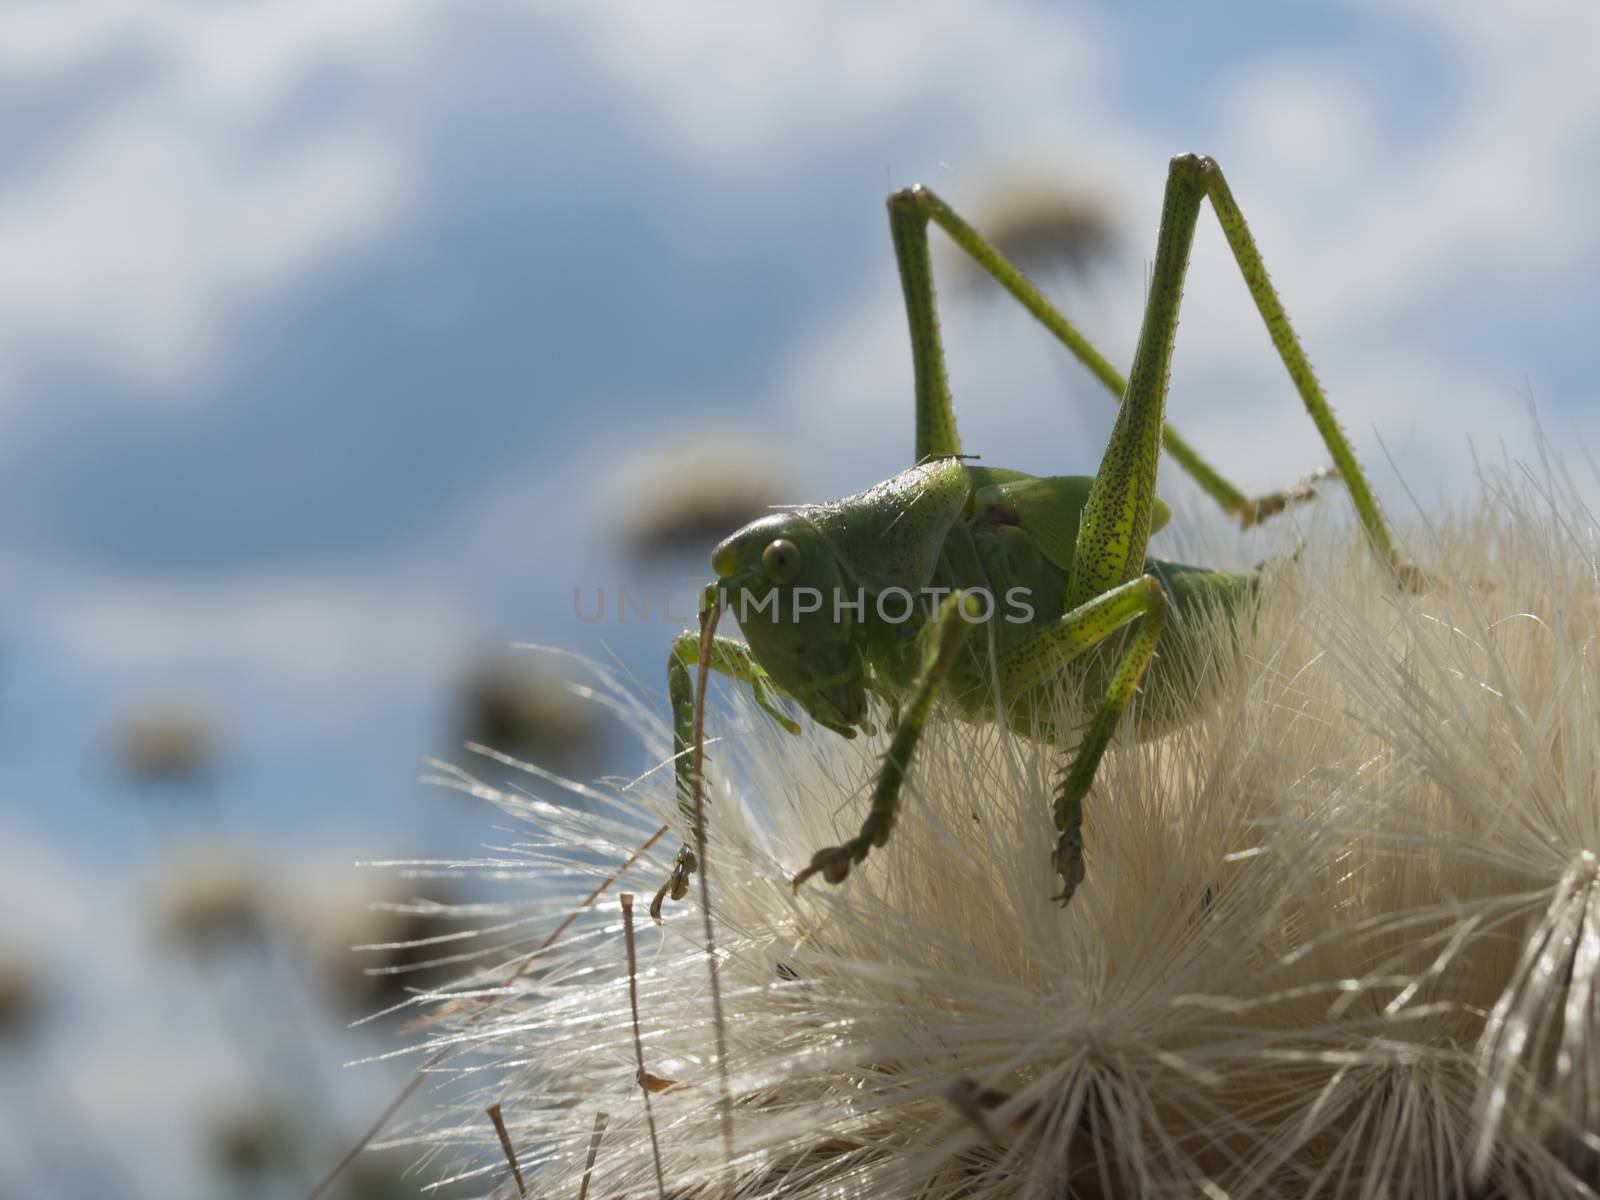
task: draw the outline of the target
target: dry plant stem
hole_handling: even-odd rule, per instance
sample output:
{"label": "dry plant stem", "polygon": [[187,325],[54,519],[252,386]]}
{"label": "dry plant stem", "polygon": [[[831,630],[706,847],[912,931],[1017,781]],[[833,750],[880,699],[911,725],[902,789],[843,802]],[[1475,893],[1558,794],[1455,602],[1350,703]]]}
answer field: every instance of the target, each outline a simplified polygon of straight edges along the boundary
{"label": "dry plant stem", "polygon": [[[638,1004],[636,949],[633,921],[633,897],[631,893],[623,893],[619,898],[623,914],[633,1038],[638,1075],[650,1137],[658,1199],[665,1200],[664,1175],[647,1074],[644,1063]],[[592,1140],[590,1163],[591,1169],[598,1138],[598,1132]],[[587,1170],[583,1187],[587,1189]]]}
{"label": "dry plant stem", "polygon": [[[420,1087],[429,1071],[443,1062],[456,1047],[448,1044],[426,1059],[410,1080],[322,1179],[307,1193],[306,1200],[318,1200],[356,1158],[379,1134],[399,1110]],[[522,961],[505,982],[510,984],[527,972],[535,961],[557,941],[585,911],[668,832],[669,826],[663,824],[610,875],[592,890],[582,903],[569,913],[551,934]],[[494,1009],[490,1006],[469,1019],[469,1026]]]}
{"label": "dry plant stem", "polygon": [[516,1153],[504,1121],[500,1103],[495,1103],[486,1110],[494,1127],[509,1166],[519,1197],[526,1197],[527,1193],[524,1180],[520,1170]]}
{"label": "dry plant stem", "polygon": [[709,892],[709,872],[706,851],[707,840],[704,812],[704,718],[706,695],[715,630],[722,611],[720,590],[711,605],[700,613],[700,642],[694,705],[694,741],[692,757],[692,783],[694,836],[699,868],[699,882],[716,1042],[719,1080],[721,1088],[720,1121],[725,1153],[726,1194],[732,1195],[734,1174],[733,1108],[728,1066],[726,1028],[721,995]]}
{"label": "dry plant stem", "polygon": [[657,829],[645,843],[641,844],[619,868],[594,888],[581,904],[566,916],[561,923],[518,967],[508,979],[507,983],[513,982],[531,968],[532,964],[559,939],[581,914],[585,911],[668,832],[669,826],[664,824]]}
{"label": "dry plant stem", "polygon": [[597,1111],[587,1157],[578,1195],[578,1200],[587,1200],[593,1169],[596,1161],[601,1140],[609,1122],[609,1114],[603,1111]]}

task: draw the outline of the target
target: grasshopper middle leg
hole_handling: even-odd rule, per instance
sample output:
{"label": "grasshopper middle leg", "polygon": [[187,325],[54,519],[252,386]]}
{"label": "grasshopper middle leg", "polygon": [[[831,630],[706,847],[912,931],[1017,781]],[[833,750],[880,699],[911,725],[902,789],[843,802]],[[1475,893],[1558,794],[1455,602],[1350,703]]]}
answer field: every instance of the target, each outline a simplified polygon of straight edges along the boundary
{"label": "grasshopper middle leg", "polygon": [[1056,898],[1065,905],[1084,878],[1082,823],[1082,804],[1095,778],[1102,757],[1147,668],[1165,625],[1168,603],[1165,590],[1154,575],[1144,574],[1078,606],[999,661],[998,681],[1002,696],[1016,698],[1092,649],[1130,621],[1139,620],[1114,667],[1107,689],[1074,753],[1056,796],[1054,816],[1059,838],[1052,862],[1063,883]]}

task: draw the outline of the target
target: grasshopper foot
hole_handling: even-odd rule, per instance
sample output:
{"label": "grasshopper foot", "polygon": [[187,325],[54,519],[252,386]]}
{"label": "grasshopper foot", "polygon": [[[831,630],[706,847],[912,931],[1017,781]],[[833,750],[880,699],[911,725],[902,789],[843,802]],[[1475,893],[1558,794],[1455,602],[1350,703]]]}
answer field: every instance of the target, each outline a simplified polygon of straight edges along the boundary
{"label": "grasshopper foot", "polygon": [[661,912],[664,900],[669,896],[674,901],[680,901],[687,893],[690,879],[698,866],[696,855],[687,847],[682,847],[676,856],[671,874],[658,890],[652,900],[649,910],[652,919],[658,924],[662,922]]}
{"label": "grasshopper foot", "polygon": [[828,883],[837,885],[845,880],[849,875],[852,865],[865,857],[865,849],[857,850],[852,842],[845,845],[827,848],[815,853],[809,866],[796,875],[792,881],[792,890],[797,891],[806,880],[820,873]]}
{"label": "grasshopper foot", "polygon": [[1086,875],[1080,838],[1070,834],[1063,834],[1052,856],[1052,867],[1062,879],[1062,890],[1052,898],[1064,907],[1069,903],[1078,887],[1083,881]]}
{"label": "grasshopper foot", "polygon": [[1391,564],[1397,584],[1404,591],[1418,595],[1425,594],[1434,588],[1434,581],[1419,567],[1406,563],[1396,555],[1392,560]]}
{"label": "grasshopper foot", "polygon": [[1236,512],[1242,528],[1248,529],[1284,511],[1291,506],[1304,503],[1317,497],[1317,484],[1327,480],[1337,480],[1342,478],[1335,467],[1323,467],[1309,474],[1288,488],[1254,498],[1243,508]]}

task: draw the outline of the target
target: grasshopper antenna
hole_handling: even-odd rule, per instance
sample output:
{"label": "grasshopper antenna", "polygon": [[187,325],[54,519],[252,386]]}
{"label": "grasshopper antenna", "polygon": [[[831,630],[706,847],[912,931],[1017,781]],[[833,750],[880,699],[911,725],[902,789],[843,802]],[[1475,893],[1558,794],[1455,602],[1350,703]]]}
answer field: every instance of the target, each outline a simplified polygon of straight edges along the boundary
{"label": "grasshopper antenna", "polygon": [[[455,1047],[452,1043],[440,1049],[421,1064],[413,1076],[373,1122],[321,1180],[306,1195],[305,1200],[320,1200],[329,1188],[382,1131],[398,1111],[420,1087],[430,1070],[441,1063]],[[669,831],[669,825],[663,824],[577,906],[538,947],[523,960],[504,982],[509,984],[524,975],[541,956],[562,937],[582,913],[591,908],[596,901]],[[493,1009],[487,1006],[468,1021],[474,1023]]]}
{"label": "grasshopper antenna", "polygon": [[706,853],[707,836],[704,815],[704,720],[706,696],[715,631],[722,612],[723,596],[720,589],[713,589],[710,603],[700,614],[700,640],[694,701],[693,746],[691,763],[693,832],[699,864],[699,885],[716,1041],[719,1080],[722,1094],[719,1109],[727,1172],[725,1195],[733,1195],[733,1165],[734,1153],[732,1096],[729,1077],[726,1028],[720,985],[709,892],[709,871]]}

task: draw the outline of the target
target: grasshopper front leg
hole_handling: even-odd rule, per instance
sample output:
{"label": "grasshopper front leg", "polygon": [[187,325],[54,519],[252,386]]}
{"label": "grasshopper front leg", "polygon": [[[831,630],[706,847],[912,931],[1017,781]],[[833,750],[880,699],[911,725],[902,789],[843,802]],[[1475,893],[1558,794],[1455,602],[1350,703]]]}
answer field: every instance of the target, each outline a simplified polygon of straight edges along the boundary
{"label": "grasshopper front leg", "polygon": [[839,884],[848,876],[853,865],[864,861],[872,848],[884,845],[896,819],[900,794],[914,750],[942,685],[977,613],[971,602],[958,593],[945,599],[935,625],[934,639],[919,678],[913,686],[909,702],[903,710],[875,786],[868,815],[857,836],[844,844],[817,851],[809,865],[795,876],[791,885],[796,890],[809,878],[820,873],[828,883]]}
{"label": "grasshopper front leg", "polygon": [[[675,790],[679,810],[686,821],[692,821],[693,767],[691,756],[694,734],[694,686],[690,669],[698,658],[699,640],[697,633],[688,630],[674,639],[668,662],[669,703],[672,711]],[[720,636],[713,639],[709,668],[750,685],[755,703],[791,734],[800,734],[800,726],[774,703],[767,693],[771,683],[765,671],[756,663],[745,644]],[[669,896],[676,902],[687,894],[689,882],[699,863],[693,850],[686,844],[677,852],[669,878],[657,892],[650,906],[651,916],[659,922],[663,901]]]}
{"label": "grasshopper front leg", "polygon": [[[1078,607],[999,661],[999,684],[1002,695],[1016,697],[1095,647],[1132,620],[1143,618],[1115,666],[1107,692],[1076,752],[1057,799],[1055,814],[1060,837],[1054,861],[1064,885],[1057,899],[1065,904],[1083,878],[1082,801],[1124,710],[1133,697],[1164,626],[1168,602],[1163,587],[1153,575],[1144,575]],[[938,693],[969,630],[973,611],[954,595],[942,607],[933,648],[916,684],[878,777],[868,815],[857,836],[844,844],[820,850],[792,882],[794,889],[817,873],[837,885],[875,848],[884,845],[895,823],[901,789],[914,751]]]}

